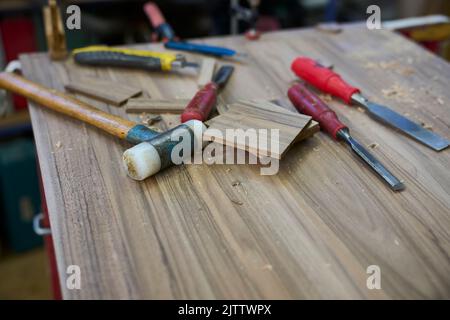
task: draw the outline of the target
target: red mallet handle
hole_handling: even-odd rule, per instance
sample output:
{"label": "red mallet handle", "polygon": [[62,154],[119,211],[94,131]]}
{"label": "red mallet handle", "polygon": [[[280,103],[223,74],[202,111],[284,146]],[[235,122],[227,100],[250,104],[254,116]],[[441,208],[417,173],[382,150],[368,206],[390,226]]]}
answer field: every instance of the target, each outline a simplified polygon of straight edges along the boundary
{"label": "red mallet handle", "polygon": [[202,121],[206,121],[213,107],[215,106],[217,98],[217,91],[218,87],[216,83],[212,82],[206,84],[203,88],[199,90],[189,103],[183,112],[181,116],[181,122],[183,123],[189,120],[193,120],[194,119]]}
{"label": "red mallet handle", "polygon": [[340,98],[348,104],[351,104],[351,98],[353,94],[360,92],[358,88],[353,87],[348,84],[336,73],[320,64],[314,60],[306,57],[298,57],[293,62],[291,66],[292,71],[299,77],[324,92]]}
{"label": "red mallet handle", "polygon": [[290,100],[299,112],[311,116],[314,120],[318,122],[322,130],[323,130],[330,134],[333,138],[337,140],[336,134],[340,130],[347,127],[341,122],[340,122],[337,116],[320,98],[310,91],[302,84],[294,84],[288,91],[288,96]]}

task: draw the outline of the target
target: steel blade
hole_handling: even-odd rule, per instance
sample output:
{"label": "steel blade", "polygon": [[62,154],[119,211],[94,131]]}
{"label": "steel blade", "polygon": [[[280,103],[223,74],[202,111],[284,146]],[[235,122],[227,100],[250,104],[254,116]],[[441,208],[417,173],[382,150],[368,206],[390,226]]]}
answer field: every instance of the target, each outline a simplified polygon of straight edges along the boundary
{"label": "steel blade", "polygon": [[403,132],[411,137],[433,149],[439,151],[444,149],[449,146],[450,142],[442,137],[424,128],[419,124],[412,121],[400,114],[385,106],[370,102],[365,98],[358,94],[352,96],[354,101],[363,106],[372,117]]}
{"label": "steel blade", "polygon": [[386,168],[371,154],[357,141],[351,137],[347,130],[340,130],[338,133],[339,137],[346,141],[353,151],[371,167],[390,187],[393,191],[400,191],[404,189],[403,183],[397,178]]}

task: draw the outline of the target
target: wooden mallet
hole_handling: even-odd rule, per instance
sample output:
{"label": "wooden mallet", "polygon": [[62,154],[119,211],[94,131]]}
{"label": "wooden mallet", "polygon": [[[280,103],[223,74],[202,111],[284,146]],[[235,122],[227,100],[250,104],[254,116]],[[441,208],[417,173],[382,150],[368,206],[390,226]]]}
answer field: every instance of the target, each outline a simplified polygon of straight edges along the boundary
{"label": "wooden mallet", "polygon": [[200,149],[203,145],[202,138],[206,126],[199,120],[191,120],[163,133],[156,132],[145,126],[105,112],[74,98],[52,89],[42,86],[14,73],[2,72],[0,76],[0,88],[22,96],[40,105],[92,125],[112,135],[137,145],[123,152],[123,164],[128,175],[135,180],[142,180],[173,164],[172,157],[172,151],[177,144],[172,138],[175,132],[178,137],[188,135],[192,142],[200,143]]}

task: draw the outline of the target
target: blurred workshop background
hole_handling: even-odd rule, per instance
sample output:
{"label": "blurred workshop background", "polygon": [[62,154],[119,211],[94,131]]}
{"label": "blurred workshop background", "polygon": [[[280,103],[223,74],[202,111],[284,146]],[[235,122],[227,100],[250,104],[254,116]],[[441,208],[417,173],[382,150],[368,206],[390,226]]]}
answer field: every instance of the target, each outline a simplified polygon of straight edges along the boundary
{"label": "blurred workshop background", "polygon": [[[45,228],[47,222],[39,213],[45,211],[42,206],[38,168],[32,132],[26,101],[22,98],[0,92],[0,299],[51,299],[55,297],[50,270],[52,265],[51,242]],[[325,23],[361,22],[367,19],[366,8],[373,3],[382,7],[382,21],[437,14],[446,16],[450,15],[450,0],[386,0],[382,1],[368,0],[263,0],[259,1],[229,0],[165,0],[155,1],[181,39],[245,33],[252,23],[262,33],[286,28],[313,27]],[[81,30],[66,30],[67,48],[72,49],[93,44],[117,45],[148,42],[152,41],[152,28],[142,8],[146,0],[71,0],[57,2],[64,20],[67,5],[77,4],[81,9]],[[48,0],[0,0],[0,66],[4,69],[8,62],[17,59],[19,54],[47,50],[42,11]],[[444,58],[450,58],[449,42],[450,26],[448,21],[429,28],[417,28],[401,32]],[[251,3],[256,6],[251,10]]]}

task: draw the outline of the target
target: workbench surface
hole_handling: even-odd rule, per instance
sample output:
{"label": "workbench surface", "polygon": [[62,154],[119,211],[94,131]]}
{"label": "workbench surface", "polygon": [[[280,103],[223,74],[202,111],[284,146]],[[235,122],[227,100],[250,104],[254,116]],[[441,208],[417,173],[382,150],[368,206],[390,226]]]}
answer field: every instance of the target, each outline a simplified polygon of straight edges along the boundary
{"label": "workbench surface", "polygon": [[[450,298],[450,150],[436,152],[371,119],[359,109],[345,106],[336,100],[330,104],[356,137],[405,183],[406,191],[394,193],[345,146],[320,133],[293,147],[281,161],[279,174],[272,176],[261,176],[257,165],[193,165],[172,167],[143,182],[136,182],[126,176],[121,160],[123,151],[131,146],[94,128],[29,103],[64,298],[212,298],[295,298]],[[270,99],[284,97],[294,77],[289,64],[297,55],[305,55],[333,63],[335,70],[375,101],[385,104],[450,139],[450,66],[444,61],[391,31],[371,31],[357,26],[346,28],[340,34],[328,34],[314,29],[285,31],[263,35],[261,40],[251,43],[241,37],[208,38],[208,43],[225,45],[250,54],[249,63],[238,65],[222,96],[229,103],[242,99]],[[153,98],[190,98],[197,91],[196,78],[189,75],[162,74],[114,69],[98,69],[76,66],[72,61],[52,63],[44,53],[21,56],[24,75],[28,78],[59,90],[69,81],[81,75],[97,76],[139,86]],[[79,265],[81,273],[81,290],[66,289],[67,269],[68,265]],[[369,265],[379,265],[381,273],[381,290],[369,290],[366,285]],[[118,115],[127,116],[123,109],[78,96],[93,105]],[[178,116],[165,116],[161,129],[177,125]]]}

